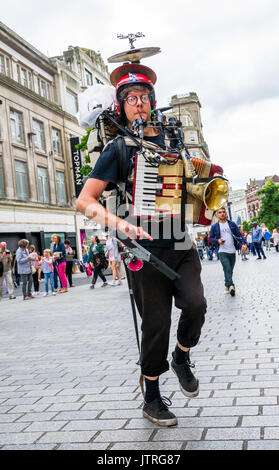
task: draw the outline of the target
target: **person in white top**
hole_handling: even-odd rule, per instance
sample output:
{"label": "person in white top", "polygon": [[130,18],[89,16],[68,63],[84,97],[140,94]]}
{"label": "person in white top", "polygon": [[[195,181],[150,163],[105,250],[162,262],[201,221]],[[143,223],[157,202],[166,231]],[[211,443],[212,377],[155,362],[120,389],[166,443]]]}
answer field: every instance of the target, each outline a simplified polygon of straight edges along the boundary
{"label": "person in white top", "polygon": [[209,241],[216,246],[219,246],[218,255],[223,268],[225,279],[225,286],[227,291],[233,296],[235,295],[235,286],[232,277],[236,258],[235,254],[237,249],[242,245],[242,249],[247,249],[246,241],[235,222],[227,220],[227,212],[225,207],[222,207],[215,212],[219,222],[212,225],[209,237]]}
{"label": "person in white top", "polygon": [[118,246],[118,242],[116,238],[109,236],[108,237],[106,243],[106,249],[108,253],[108,257],[110,265],[112,270],[113,278],[112,285],[114,286],[121,285],[121,281],[120,270],[119,271],[121,261],[121,257]]}

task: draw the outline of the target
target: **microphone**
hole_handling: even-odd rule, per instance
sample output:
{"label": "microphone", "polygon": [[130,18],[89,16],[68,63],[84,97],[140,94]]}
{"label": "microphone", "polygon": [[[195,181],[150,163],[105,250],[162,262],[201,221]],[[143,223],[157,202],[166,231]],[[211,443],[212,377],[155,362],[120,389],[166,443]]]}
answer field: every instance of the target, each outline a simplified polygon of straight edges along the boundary
{"label": "microphone", "polygon": [[137,132],[138,132],[139,137],[142,141],[144,134],[144,127],[146,127],[147,123],[143,118],[139,118],[135,120],[134,120],[132,124],[133,129]]}

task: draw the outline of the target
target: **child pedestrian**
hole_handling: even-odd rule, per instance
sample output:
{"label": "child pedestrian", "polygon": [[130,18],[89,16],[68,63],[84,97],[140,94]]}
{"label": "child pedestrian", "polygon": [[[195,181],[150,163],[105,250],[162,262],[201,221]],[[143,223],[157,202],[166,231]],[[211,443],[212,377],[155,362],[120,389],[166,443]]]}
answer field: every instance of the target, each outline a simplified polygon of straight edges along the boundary
{"label": "child pedestrian", "polygon": [[52,295],[56,295],[54,287],[54,272],[53,257],[51,256],[51,252],[49,249],[45,249],[43,253],[43,257],[41,261],[42,265],[42,270],[44,274],[45,282],[45,291],[44,296],[48,296],[48,286],[49,282],[48,282],[50,279],[50,283],[52,294]]}

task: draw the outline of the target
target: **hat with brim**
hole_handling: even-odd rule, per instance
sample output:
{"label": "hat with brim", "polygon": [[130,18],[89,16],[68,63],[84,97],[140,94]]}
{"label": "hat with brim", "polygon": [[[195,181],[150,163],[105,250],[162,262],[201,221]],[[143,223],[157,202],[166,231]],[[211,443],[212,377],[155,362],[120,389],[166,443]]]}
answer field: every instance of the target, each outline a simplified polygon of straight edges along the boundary
{"label": "hat with brim", "polygon": [[138,73],[146,76],[153,84],[153,85],[156,83],[157,77],[154,71],[148,67],[139,63],[127,63],[117,68],[112,72],[110,76],[110,80],[113,86],[116,86],[120,79],[124,76],[129,74],[130,73]]}

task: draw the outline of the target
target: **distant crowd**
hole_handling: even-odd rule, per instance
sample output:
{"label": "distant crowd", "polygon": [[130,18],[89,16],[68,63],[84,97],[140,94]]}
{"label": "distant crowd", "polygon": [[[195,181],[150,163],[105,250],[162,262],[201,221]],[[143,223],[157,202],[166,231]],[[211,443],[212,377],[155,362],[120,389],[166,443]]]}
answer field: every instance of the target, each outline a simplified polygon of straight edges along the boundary
{"label": "distant crowd", "polygon": [[[275,229],[271,232],[266,229],[263,232],[260,227],[255,225],[252,230],[248,232],[244,232],[240,229],[242,234],[245,239],[248,250],[240,248],[238,250],[238,254],[241,255],[242,260],[248,260],[247,254],[250,253],[260,259],[261,257],[266,258],[266,256],[263,250],[264,246],[267,252],[274,248],[276,252],[279,252],[279,229]],[[204,237],[196,237],[196,244],[199,254],[201,260],[203,260],[206,256],[208,260],[212,261],[214,257],[218,260],[219,258],[218,249],[219,247],[215,245],[211,242],[209,238],[210,232],[208,231]]]}
{"label": "distant crowd", "polygon": [[113,278],[110,285],[116,286],[121,284],[121,279],[125,278],[125,271],[121,255],[121,247],[117,239],[109,236],[106,238],[105,243],[102,243],[97,236],[92,236],[90,247],[82,246],[83,263],[75,258],[75,252],[71,246],[69,240],[62,241],[60,235],[54,234],[51,237],[51,241],[49,249],[45,249],[42,255],[37,251],[35,246],[26,239],[21,239],[18,243],[18,249],[12,253],[8,248],[5,241],[0,242],[0,301],[2,297],[3,291],[8,293],[9,299],[13,300],[17,297],[14,295],[15,289],[21,285],[22,289],[23,300],[31,300],[40,294],[40,281],[44,280],[44,289],[43,296],[54,295],[68,292],[68,288],[75,287],[72,278],[73,273],[85,272],[87,277],[91,279],[90,288],[94,288],[99,276],[103,282],[102,287],[109,285],[104,273],[109,267]]}

